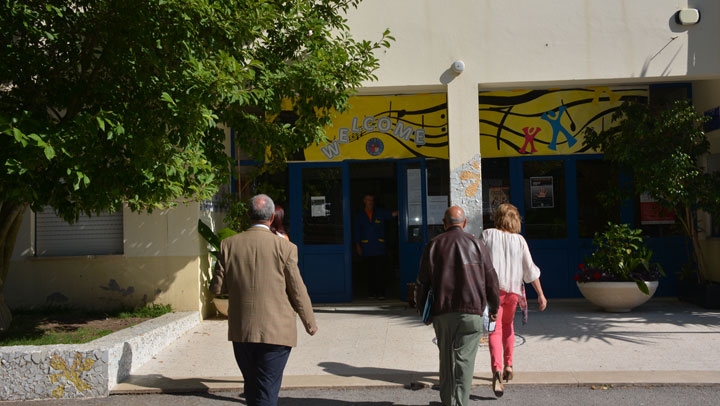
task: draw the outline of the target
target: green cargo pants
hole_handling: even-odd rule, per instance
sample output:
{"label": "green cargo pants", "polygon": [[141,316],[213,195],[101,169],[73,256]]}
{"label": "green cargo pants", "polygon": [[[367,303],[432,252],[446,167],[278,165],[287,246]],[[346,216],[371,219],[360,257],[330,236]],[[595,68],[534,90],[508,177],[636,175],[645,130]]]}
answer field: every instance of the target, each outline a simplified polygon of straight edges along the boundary
{"label": "green cargo pants", "polygon": [[440,394],[443,405],[448,406],[463,406],[468,405],[470,396],[473,377],[475,360],[481,335],[483,330],[483,319],[481,315],[461,313],[450,313],[434,316],[433,325],[437,338],[439,350],[439,358]]}

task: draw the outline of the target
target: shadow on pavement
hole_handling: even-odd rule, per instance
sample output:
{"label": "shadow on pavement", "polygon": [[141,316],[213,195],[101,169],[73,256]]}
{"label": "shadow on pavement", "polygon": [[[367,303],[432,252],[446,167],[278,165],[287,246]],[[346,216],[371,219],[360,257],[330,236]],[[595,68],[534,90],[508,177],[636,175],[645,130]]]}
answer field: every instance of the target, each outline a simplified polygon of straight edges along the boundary
{"label": "shadow on pavement", "polygon": [[373,367],[357,367],[343,363],[333,362],[322,362],[317,365],[323,367],[324,371],[337,376],[350,377],[354,377],[385,382],[402,385],[409,389],[413,389],[416,387],[430,387],[439,384],[436,371],[430,372],[425,372]]}
{"label": "shadow on pavement", "polygon": [[[698,326],[715,327],[720,326],[720,312],[711,312],[675,299],[657,298],[627,313],[611,313],[600,310],[588,302],[556,300],[557,306],[551,300],[546,311],[541,314],[536,311],[532,311],[534,303],[529,300],[531,310],[528,325],[515,324],[515,332],[528,337],[532,336],[548,340],[559,338],[567,341],[582,342],[597,340],[610,343],[614,340],[637,344],[652,344],[656,339],[665,338],[674,334],[683,334],[683,329],[672,330],[668,327],[679,327]],[[665,329],[641,328],[640,326],[664,325]]]}
{"label": "shadow on pavement", "polygon": [[[163,375],[155,374],[149,375],[132,375],[121,383],[140,386],[148,391],[154,393],[180,394],[185,393],[208,393],[219,388],[226,390],[230,388],[235,388],[239,391],[242,384],[240,380],[236,379],[208,378],[170,378]],[[117,392],[114,394],[125,394],[122,392]]]}

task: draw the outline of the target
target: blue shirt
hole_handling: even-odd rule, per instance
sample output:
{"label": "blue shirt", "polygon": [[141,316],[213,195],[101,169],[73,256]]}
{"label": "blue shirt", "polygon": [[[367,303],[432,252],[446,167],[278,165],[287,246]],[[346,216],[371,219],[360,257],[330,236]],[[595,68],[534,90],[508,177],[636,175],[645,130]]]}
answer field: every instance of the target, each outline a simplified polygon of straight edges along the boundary
{"label": "blue shirt", "polygon": [[392,211],[380,208],[375,208],[370,219],[364,209],[356,213],[355,218],[355,225],[353,231],[353,241],[360,244],[362,249],[362,256],[381,256],[386,254],[385,231],[385,221],[393,219]]}

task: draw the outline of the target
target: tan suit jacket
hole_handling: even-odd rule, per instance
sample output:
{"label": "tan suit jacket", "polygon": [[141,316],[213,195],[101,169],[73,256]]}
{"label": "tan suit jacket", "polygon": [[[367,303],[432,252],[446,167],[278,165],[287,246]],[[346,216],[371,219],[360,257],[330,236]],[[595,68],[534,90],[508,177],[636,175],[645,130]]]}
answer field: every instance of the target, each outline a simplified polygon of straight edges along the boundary
{"label": "tan suit jacket", "polygon": [[296,312],[300,317],[307,332],[316,326],[311,302],[298,268],[298,258],[296,245],[263,227],[256,227],[222,240],[215,274],[214,292],[220,284],[229,293],[228,324],[228,337],[230,341],[274,344],[293,347],[297,345]]}

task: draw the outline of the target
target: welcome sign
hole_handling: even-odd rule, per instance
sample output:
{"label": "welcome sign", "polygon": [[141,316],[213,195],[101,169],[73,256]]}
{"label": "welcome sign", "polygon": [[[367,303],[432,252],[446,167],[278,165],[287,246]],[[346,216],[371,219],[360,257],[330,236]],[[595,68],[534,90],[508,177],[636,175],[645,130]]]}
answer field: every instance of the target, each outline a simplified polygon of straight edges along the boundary
{"label": "welcome sign", "polygon": [[367,160],[372,159],[425,157],[430,158],[448,158],[448,131],[447,100],[445,94],[417,94],[413,95],[379,96],[358,96],[350,99],[351,108],[334,118],[332,127],[325,128],[329,141],[321,145],[314,145],[304,150],[304,161],[341,161],[347,159]]}

